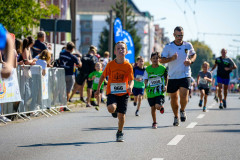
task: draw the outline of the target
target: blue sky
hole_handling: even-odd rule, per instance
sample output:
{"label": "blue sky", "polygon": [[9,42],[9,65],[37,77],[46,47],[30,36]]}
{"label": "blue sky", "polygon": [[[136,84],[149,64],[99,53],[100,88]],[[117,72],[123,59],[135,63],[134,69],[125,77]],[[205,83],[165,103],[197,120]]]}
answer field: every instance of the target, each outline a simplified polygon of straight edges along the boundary
{"label": "blue sky", "polygon": [[[210,47],[213,51],[216,56],[220,56],[220,52],[221,48],[226,48],[228,51],[228,56],[232,57],[236,57],[237,53],[237,47],[231,47],[228,45],[238,46],[239,50],[238,54],[240,54],[240,5],[240,0],[132,0],[136,5],[140,11],[148,11],[154,16],[155,24],[159,24],[161,27],[165,28],[166,36],[170,38],[170,42],[174,40],[173,31],[176,26],[182,26],[184,29],[184,40],[197,40],[202,41]],[[206,34],[204,35],[200,33],[215,33],[226,34],[239,35],[239,36],[214,35]],[[167,18],[164,20],[157,20],[163,17]],[[232,41],[234,39],[239,41],[239,42]]]}

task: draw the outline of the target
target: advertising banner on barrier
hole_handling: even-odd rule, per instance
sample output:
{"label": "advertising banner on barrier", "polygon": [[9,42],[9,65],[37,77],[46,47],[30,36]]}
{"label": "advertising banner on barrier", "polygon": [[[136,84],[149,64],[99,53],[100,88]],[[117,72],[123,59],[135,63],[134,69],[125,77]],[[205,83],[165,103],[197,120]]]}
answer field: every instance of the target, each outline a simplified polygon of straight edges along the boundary
{"label": "advertising banner on barrier", "polygon": [[2,79],[0,76],[0,103],[4,103],[13,102],[21,101],[20,91],[19,89],[19,85],[18,83],[16,69],[13,69],[11,76],[7,79]]}
{"label": "advertising banner on barrier", "polygon": [[48,99],[49,95],[48,97],[48,69],[46,69],[46,73],[45,76],[42,76],[42,95],[43,99]]}

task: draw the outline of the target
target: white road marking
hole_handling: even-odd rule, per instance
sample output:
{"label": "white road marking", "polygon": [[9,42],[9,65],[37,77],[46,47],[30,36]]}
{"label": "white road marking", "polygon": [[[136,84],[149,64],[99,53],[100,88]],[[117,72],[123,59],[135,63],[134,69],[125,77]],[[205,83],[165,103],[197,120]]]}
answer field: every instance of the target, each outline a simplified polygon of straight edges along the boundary
{"label": "white road marking", "polygon": [[204,117],[205,115],[206,114],[201,114],[196,118],[200,119]]}
{"label": "white road marking", "polygon": [[194,128],[197,124],[197,122],[193,122],[189,124],[186,128]]}
{"label": "white road marking", "polygon": [[164,158],[152,158],[152,160],[164,160]]}
{"label": "white road marking", "polygon": [[177,145],[185,135],[177,135],[166,145]]}

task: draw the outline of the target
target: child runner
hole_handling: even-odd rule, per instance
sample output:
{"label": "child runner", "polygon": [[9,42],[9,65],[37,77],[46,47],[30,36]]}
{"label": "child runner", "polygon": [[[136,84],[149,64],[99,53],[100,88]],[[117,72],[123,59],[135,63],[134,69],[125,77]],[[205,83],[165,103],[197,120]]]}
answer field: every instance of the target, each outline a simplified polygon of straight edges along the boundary
{"label": "child runner", "polygon": [[100,85],[103,81],[105,77],[109,76],[107,87],[107,105],[108,111],[113,114],[111,115],[115,118],[119,117],[118,118],[119,122],[118,123],[118,130],[116,136],[116,141],[118,142],[122,142],[124,141],[123,136],[123,128],[125,120],[125,115],[127,110],[127,106],[129,95],[132,91],[133,86],[134,84],[133,69],[130,63],[125,59],[125,55],[127,54],[127,46],[125,42],[121,41],[118,41],[115,46],[114,53],[116,55],[116,59],[108,63],[99,81],[98,87],[96,92],[96,96],[99,94],[100,90]]}
{"label": "child runner", "polygon": [[[92,92],[91,102],[92,101],[94,101],[95,100],[94,95],[95,97],[95,92],[97,91],[97,87],[98,87],[99,80],[103,72],[102,69],[102,64],[99,62],[98,61],[95,65],[95,70],[97,70],[89,74],[89,78],[88,79],[89,81],[93,81]],[[103,91],[104,84],[102,83],[100,88],[100,92],[98,96],[96,97],[97,99],[97,105],[95,107],[96,110],[99,110],[100,101],[101,99],[101,95]]]}
{"label": "child runner", "polygon": [[163,65],[159,64],[160,53],[159,52],[155,52],[151,54],[151,59],[152,65],[148,66],[145,71],[144,74],[143,78],[145,81],[146,90],[149,104],[151,108],[151,112],[153,121],[152,128],[155,129],[157,128],[156,115],[156,109],[161,111],[159,112],[162,114],[164,113],[164,109],[163,105],[165,101],[164,97],[164,93],[166,90],[167,83],[167,79],[168,73],[166,69]]}
{"label": "child runner", "polygon": [[197,84],[200,91],[200,96],[199,107],[202,107],[203,98],[204,96],[204,101],[203,112],[206,112],[206,108],[207,98],[209,94],[209,82],[212,82],[212,76],[210,72],[208,71],[209,67],[209,63],[205,61],[204,61],[202,65],[202,71],[199,72],[197,79]]}
{"label": "child runner", "polygon": [[139,116],[139,111],[142,99],[143,98],[145,85],[143,80],[144,70],[145,72],[144,64],[144,60],[142,56],[139,56],[137,59],[137,67],[136,65],[133,69],[134,75],[134,84],[133,88],[134,102],[134,106],[138,105],[137,106],[137,109],[135,113],[136,116]]}

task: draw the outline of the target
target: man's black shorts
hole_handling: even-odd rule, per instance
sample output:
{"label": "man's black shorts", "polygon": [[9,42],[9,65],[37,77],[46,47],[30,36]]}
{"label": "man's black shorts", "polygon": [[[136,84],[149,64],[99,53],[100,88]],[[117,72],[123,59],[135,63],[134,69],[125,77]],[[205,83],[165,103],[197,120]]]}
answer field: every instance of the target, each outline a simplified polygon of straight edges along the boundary
{"label": "man's black shorts", "polygon": [[151,107],[155,106],[155,104],[163,105],[165,101],[165,97],[161,95],[153,98],[148,98],[148,102],[150,106]]}
{"label": "man's black shorts", "polygon": [[181,87],[188,89],[190,89],[191,82],[191,78],[189,77],[185,77],[187,78],[177,79],[170,79],[168,80],[167,93],[174,93]]}
{"label": "man's black shorts", "polygon": [[204,90],[206,95],[209,95],[209,88],[207,88],[199,87],[199,90]]}
{"label": "man's black shorts", "polygon": [[108,94],[107,97],[107,106],[115,103],[116,105],[117,103],[117,110],[115,110],[119,113],[126,114],[127,109],[127,105],[129,96],[130,95],[126,94],[122,96],[117,96],[113,94]]}
{"label": "man's black shorts", "polygon": [[84,82],[87,78],[87,88],[92,88],[93,81],[89,81],[88,78],[89,74],[81,74],[81,73],[77,75],[76,78],[76,83],[79,85],[83,85]]}

